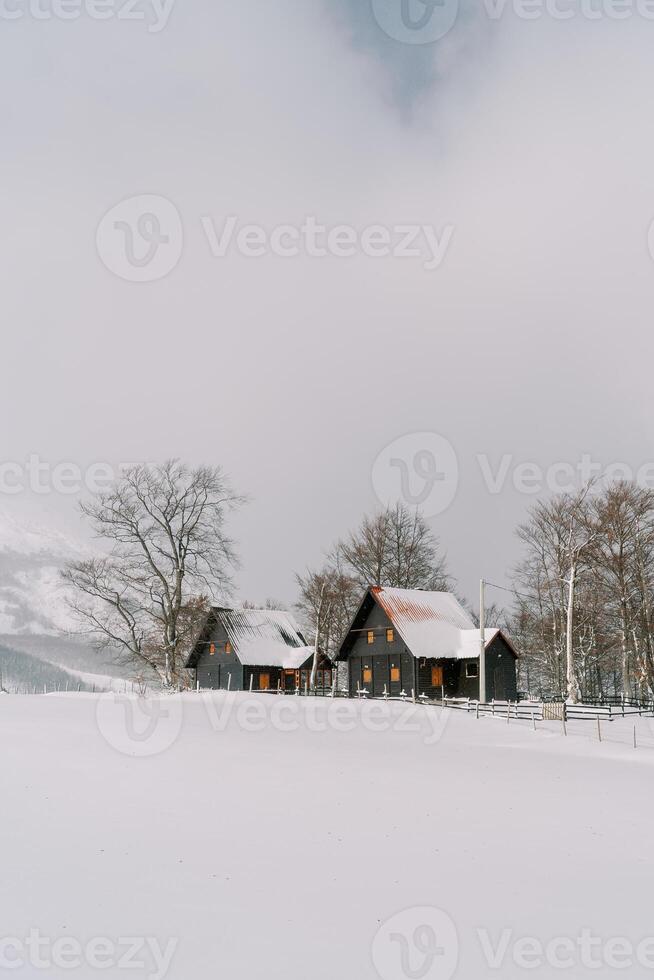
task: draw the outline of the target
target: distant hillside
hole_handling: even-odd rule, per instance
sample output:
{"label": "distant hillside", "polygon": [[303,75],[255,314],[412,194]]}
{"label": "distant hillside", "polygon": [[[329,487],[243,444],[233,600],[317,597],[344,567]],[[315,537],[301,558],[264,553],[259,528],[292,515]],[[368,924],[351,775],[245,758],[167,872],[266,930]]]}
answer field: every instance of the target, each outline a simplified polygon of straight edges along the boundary
{"label": "distant hillside", "polygon": [[91,691],[95,685],[80,680],[64,670],[23,652],[0,645],[0,676],[2,688],[9,693],[29,694],[56,691],[74,690]]}
{"label": "distant hillside", "polygon": [[[94,685],[91,676],[98,675],[97,688],[109,687],[113,678],[132,679],[134,670],[118,664],[110,651],[97,651],[91,642],[74,635],[76,626],[66,601],[67,588],[61,579],[61,572],[67,563],[90,555],[87,546],[55,530],[30,523],[19,522],[5,512],[0,510],[0,650],[4,651],[7,668],[18,684],[49,685],[48,677],[54,685],[57,680],[71,683],[71,677],[78,683],[80,673],[90,690]],[[40,661],[43,673],[36,666]],[[151,684],[156,686],[156,679],[152,678]]]}

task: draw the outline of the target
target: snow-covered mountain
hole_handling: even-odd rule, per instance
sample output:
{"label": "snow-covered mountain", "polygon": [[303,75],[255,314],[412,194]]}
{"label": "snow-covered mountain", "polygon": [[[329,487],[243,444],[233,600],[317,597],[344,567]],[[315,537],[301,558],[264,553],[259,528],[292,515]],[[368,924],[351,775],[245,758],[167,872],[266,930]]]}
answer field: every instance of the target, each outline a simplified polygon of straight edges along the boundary
{"label": "snow-covered mountain", "polygon": [[83,558],[87,553],[85,546],[56,530],[29,523],[20,523],[5,512],[0,511],[0,635],[58,635],[74,627],[65,599],[65,590],[60,573],[68,561]]}
{"label": "snow-covered mountain", "polygon": [[129,671],[119,668],[108,652],[100,653],[87,641],[75,635],[76,625],[66,601],[67,589],[61,578],[61,572],[68,562],[90,556],[90,551],[84,543],[51,528],[34,523],[22,522],[0,510],[0,672],[5,680],[29,691],[31,682],[38,690],[38,685],[60,683],[63,675],[86,680],[90,689],[93,677],[98,676],[97,688],[106,687],[107,676],[129,675]]}

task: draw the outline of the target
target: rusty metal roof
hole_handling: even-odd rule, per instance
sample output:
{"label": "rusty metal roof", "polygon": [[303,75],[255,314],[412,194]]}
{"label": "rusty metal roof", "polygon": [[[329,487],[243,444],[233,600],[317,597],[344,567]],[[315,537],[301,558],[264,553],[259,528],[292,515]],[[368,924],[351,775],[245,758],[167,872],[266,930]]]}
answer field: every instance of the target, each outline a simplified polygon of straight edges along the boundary
{"label": "rusty metal roof", "polygon": [[[454,595],[447,592],[434,592],[393,588],[373,587],[371,592],[377,602],[386,613],[411,653],[418,658],[442,658],[465,659],[479,656],[480,632],[471,617]],[[485,629],[485,640],[487,645],[493,640],[499,631],[495,629]]]}

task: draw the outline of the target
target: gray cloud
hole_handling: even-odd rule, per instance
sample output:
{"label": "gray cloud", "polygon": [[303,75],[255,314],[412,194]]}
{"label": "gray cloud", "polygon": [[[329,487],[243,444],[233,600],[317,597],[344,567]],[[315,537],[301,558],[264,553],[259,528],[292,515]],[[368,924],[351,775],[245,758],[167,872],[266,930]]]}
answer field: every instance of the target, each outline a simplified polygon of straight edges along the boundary
{"label": "gray cloud", "polygon": [[[437,431],[450,439],[459,458],[460,484],[453,505],[433,522],[448,549],[453,570],[470,595],[480,574],[500,580],[518,554],[511,532],[531,501],[508,481],[497,495],[484,485],[476,455],[548,464],[590,453],[605,463],[623,459],[636,465],[650,456],[650,320],[654,267],[647,248],[647,227],[654,216],[653,147],[647,124],[652,74],[650,23],[525,22],[507,14],[499,23],[462,22],[438,44],[420,49],[391,42],[370,21],[366,4],[327,11],[323,5],[179,3],[160,35],[130,22],[19,22],[4,24],[0,38],[4,132],[2,155],[3,380],[4,460],[21,460],[34,451],[53,461],[132,460],[173,456],[222,462],[254,500],[236,523],[244,560],[240,589],[249,597],[293,597],[293,575],[376,503],[370,473],[382,447],[409,432]],[[200,217],[220,223],[229,215],[270,228],[314,216],[326,225],[453,224],[454,236],[444,266],[431,274],[412,259],[211,256]],[[99,219],[118,201],[142,193],[163,195],[177,206],[185,228],[181,262],[165,280],[147,284],[124,282],[105,269],[95,249]],[[5,506],[76,528],[72,498],[23,494]]]}

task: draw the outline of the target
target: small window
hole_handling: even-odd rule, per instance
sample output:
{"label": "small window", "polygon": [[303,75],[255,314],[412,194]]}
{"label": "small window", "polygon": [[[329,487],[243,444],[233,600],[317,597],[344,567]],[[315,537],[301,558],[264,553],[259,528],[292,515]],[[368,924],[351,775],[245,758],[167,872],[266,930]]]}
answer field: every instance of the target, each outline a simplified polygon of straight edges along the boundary
{"label": "small window", "polygon": [[332,674],[331,670],[324,670],[324,683],[325,687],[331,687],[332,683]]}
{"label": "small window", "polygon": [[395,666],[391,666],[390,673],[390,679],[391,683],[400,683],[400,668]]}
{"label": "small window", "polygon": [[391,643],[394,642],[394,628],[390,628],[386,630],[386,638],[387,642]]}
{"label": "small window", "polygon": [[478,663],[475,662],[471,663],[466,663],[466,678],[477,678],[479,674],[479,668]]}
{"label": "small window", "polygon": [[228,655],[232,653],[232,646],[231,644],[228,640],[225,644],[225,654],[229,654]]}
{"label": "small window", "polygon": [[209,648],[209,652],[211,656],[214,656],[216,651],[215,643],[211,643]]}
{"label": "small window", "polygon": [[259,676],[259,690],[267,691],[270,687],[270,677],[269,673],[261,673]]}
{"label": "small window", "polygon": [[367,642],[369,645],[374,643],[374,630],[368,630],[367,633]]}
{"label": "small window", "polygon": [[369,667],[364,667],[362,673],[362,679],[364,685],[372,685],[372,669]]}
{"label": "small window", "polygon": [[431,668],[431,687],[442,687],[443,683],[443,668],[435,666]]}

